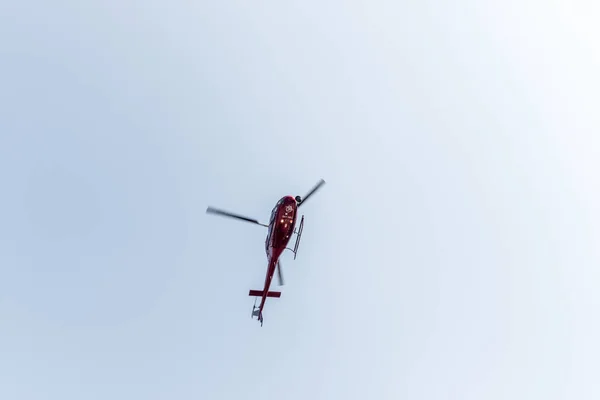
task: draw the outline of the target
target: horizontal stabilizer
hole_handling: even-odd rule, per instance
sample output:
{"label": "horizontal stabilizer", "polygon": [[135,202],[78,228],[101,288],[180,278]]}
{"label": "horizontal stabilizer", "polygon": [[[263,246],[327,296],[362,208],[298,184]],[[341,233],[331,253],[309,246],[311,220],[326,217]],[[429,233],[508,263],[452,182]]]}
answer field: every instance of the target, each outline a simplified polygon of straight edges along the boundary
{"label": "horizontal stabilizer", "polygon": [[[265,291],[260,290],[250,290],[249,292],[249,296],[263,297],[262,296],[264,292]],[[278,298],[281,296],[281,292],[270,291],[268,292],[267,293],[267,297],[273,297]]]}

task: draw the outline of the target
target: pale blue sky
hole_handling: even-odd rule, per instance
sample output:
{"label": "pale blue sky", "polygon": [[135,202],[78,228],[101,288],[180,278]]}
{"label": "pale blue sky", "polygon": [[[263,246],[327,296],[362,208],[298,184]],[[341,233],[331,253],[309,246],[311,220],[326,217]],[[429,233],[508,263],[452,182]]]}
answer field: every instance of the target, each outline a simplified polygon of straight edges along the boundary
{"label": "pale blue sky", "polygon": [[[600,398],[599,292],[600,190],[600,95],[599,8],[591,2],[493,1],[430,2],[358,1],[24,1],[1,3],[0,7],[0,400],[244,399],[579,400]],[[272,206],[283,194],[302,195],[321,177],[328,183],[303,209],[307,221],[297,260],[283,256],[286,280],[282,298],[266,303],[264,328],[250,318],[253,301],[247,290],[262,288],[266,264],[263,228],[203,214],[209,204],[267,220]]]}

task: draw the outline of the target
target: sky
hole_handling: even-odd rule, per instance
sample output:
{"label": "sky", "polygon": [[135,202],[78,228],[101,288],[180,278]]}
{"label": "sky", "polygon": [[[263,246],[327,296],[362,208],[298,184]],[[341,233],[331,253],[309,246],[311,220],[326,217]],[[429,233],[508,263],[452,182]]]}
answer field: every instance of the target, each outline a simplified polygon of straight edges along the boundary
{"label": "sky", "polygon": [[[600,399],[599,243],[600,239],[600,113],[600,53],[598,47],[600,7],[592,1],[468,0],[457,2],[403,1],[252,1],[26,0],[0,3],[0,398],[8,400],[235,399],[462,399]],[[301,208],[306,222],[296,261],[289,251],[281,258],[286,282],[280,299],[269,299],[264,310],[264,327],[250,317],[253,301],[247,290],[262,288],[266,266],[265,228],[204,214],[209,204],[267,221],[273,206],[284,195],[304,195],[321,177],[328,183]]]}

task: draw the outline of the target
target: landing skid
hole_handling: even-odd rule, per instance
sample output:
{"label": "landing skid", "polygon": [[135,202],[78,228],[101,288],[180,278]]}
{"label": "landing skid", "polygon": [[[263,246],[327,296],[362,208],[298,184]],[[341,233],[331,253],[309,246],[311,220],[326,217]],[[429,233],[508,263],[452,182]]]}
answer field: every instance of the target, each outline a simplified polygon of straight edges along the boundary
{"label": "landing skid", "polygon": [[297,235],[295,244],[294,249],[286,248],[288,250],[292,251],[294,254],[294,260],[296,259],[297,253],[297,252],[302,234],[304,221],[304,214],[301,219],[300,223],[297,229],[294,230],[294,233]]}

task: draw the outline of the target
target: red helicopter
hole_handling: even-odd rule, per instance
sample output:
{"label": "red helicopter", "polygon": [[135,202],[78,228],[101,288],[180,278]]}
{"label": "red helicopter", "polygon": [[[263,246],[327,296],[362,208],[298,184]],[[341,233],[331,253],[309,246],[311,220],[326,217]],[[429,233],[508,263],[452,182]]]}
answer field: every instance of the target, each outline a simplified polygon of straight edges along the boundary
{"label": "red helicopter", "polygon": [[[207,208],[205,212],[238,219],[269,228],[265,243],[265,248],[268,261],[268,266],[263,290],[249,290],[249,296],[261,297],[261,302],[257,309],[255,300],[251,317],[257,317],[258,321],[263,325],[263,317],[262,313],[267,297],[279,298],[282,292],[274,291],[269,291],[270,285],[276,268],[277,269],[280,286],[284,285],[279,259],[284,250],[288,249],[294,253],[295,260],[302,233],[304,222],[304,216],[302,216],[298,229],[295,229],[298,208],[308,200],[325,182],[322,178],[303,198],[299,196],[294,197],[290,196],[284,196],[277,203],[273,209],[270,218],[269,224],[264,224],[255,219],[247,217],[211,207]],[[296,234],[296,241],[293,249],[286,248],[292,234]]]}

